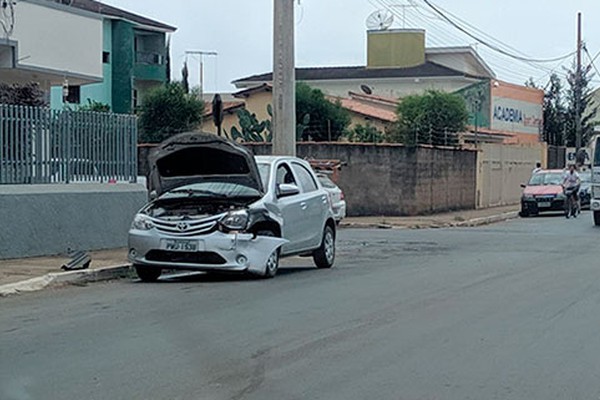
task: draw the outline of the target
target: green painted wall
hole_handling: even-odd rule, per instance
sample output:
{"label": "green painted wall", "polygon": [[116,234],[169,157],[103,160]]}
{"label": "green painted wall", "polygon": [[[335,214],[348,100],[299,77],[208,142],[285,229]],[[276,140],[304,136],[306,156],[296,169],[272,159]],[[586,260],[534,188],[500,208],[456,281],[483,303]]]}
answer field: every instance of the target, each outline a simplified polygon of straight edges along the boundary
{"label": "green painted wall", "polygon": [[136,63],[134,70],[134,75],[135,79],[151,81],[164,82],[166,79],[166,65],[154,65],[148,64]]}
{"label": "green painted wall", "polygon": [[132,105],[133,78],[134,68],[134,34],[133,25],[127,22],[121,21],[114,21],[112,25],[112,48],[113,52],[112,56],[112,97],[113,111],[117,113],[131,113]]}
{"label": "green painted wall", "polygon": [[464,98],[469,112],[469,116],[468,125],[475,126],[476,121],[478,127],[491,128],[491,122],[490,116],[491,110],[491,88],[489,79],[472,85],[455,92]]}

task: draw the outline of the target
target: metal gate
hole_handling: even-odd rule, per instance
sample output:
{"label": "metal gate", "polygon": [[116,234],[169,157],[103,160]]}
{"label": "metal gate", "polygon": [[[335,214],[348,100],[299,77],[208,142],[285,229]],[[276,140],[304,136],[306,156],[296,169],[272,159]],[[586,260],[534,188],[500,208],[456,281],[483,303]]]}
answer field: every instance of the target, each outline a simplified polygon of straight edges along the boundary
{"label": "metal gate", "polygon": [[0,104],[0,184],[34,184],[88,182],[135,182],[137,174],[137,120],[135,116],[106,113],[60,110],[45,108],[17,106]]}

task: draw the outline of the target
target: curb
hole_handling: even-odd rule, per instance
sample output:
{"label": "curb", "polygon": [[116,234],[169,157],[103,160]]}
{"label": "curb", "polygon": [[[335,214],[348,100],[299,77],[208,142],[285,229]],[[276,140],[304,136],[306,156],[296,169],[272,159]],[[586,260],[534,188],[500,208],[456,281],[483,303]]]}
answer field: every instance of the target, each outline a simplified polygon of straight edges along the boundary
{"label": "curb", "polygon": [[455,224],[453,225],[456,227],[474,227],[492,224],[493,223],[503,222],[508,220],[517,218],[519,215],[519,211],[512,211],[514,212],[509,212],[501,214],[484,217],[477,218]]}
{"label": "curb", "polygon": [[394,225],[379,223],[362,223],[358,222],[346,223],[342,222],[339,228],[346,229],[435,229],[444,228],[467,227],[474,227],[492,224],[516,218],[520,215],[518,211],[514,211],[490,216],[471,219],[466,221],[443,223],[434,222],[421,224],[409,225]]}
{"label": "curb", "polygon": [[48,287],[67,284],[72,284],[94,282],[104,281],[127,276],[130,270],[130,265],[118,265],[114,266],[58,273],[50,273],[43,276],[9,284],[0,285],[0,297],[5,297],[22,293],[39,291]]}

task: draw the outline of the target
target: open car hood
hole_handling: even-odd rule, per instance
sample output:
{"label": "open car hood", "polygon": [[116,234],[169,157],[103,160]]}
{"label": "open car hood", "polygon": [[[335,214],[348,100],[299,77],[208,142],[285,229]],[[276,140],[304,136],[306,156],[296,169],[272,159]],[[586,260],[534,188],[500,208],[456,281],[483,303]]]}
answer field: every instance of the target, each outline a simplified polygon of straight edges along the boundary
{"label": "open car hood", "polygon": [[163,142],[151,152],[148,159],[150,172],[148,182],[148,191],[158,196],[176,188],[192,184],[206,182],[230,182],[257,189],[260,193],[264,193],[260,176],[253,154],[243,146],[209,133],[190,132],[176,135]]}

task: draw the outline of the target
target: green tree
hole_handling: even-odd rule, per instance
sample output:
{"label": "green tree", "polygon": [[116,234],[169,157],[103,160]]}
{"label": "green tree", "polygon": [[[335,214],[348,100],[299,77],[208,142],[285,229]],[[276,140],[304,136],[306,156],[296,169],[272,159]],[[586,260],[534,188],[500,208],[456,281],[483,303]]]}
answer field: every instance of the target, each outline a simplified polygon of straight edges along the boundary
{"label": "green tree", "polygon": [[82,105],[78,107],[78,110],[81,111],[104,112],[110,112],[110,106],[107,104],[102,103],[88,98],[87,100],[87,104]]}
{"label": "green tree", "polygon": [[[577,114],[581,118],[582,146],[586,146],[593,133],[595,125],[593,121],[597,112],[597,107],[594,103],[592,97],[592,91],[590,84],[592,78],[591,67],[583,68],[578,72],[574,66],[568,71],[567,78],[568,86],[566,92],[567,105],[566,110],[565,145],[569,147],[575,147],[576,143],[576,122]],[[582,99],[578,105],[576,100],[578,96]]]}
{"label": "green tree", "polygon": [[141,109],[139,122],[140,130],[140,140],[145,142],[152,143],[160,142],[175,134],[193,130],[202,122],[202,116],[204,108],[204,102],[193,95],[186,93],[181,83],[175,82],[171,82],[159,87],[153,90],[145,96]]}
{"label": "green tree", "polygon": [[464,99],[458,95],[434,90],[429,90],[423,94],[408,96],[402,99],[397,109],[398,119],[396,124],[390,132],[390,141],[399,142],[412,145],[417,144],[446,145],[456,144],[457,134],[465,130],[468,117],[468,113]]}
{"label": "green tree", "polygon": [[563,136],[565,132],[566,122],[566,110],[563,95],[563,86],[561,80],[554,72],[551,76],[544,95],[543,108],[543,121],[542,140],[551,145],[564,145],[564,140]]}
{"label": "green tree", "polygon": [[0,83],[0,104],[5,104],[25,106],[46,106],[47,104],[45,97],[44,91],[40,89],[39,85],[36,83],[30,82],[32,83],[18,84],[10,84]]}
{"label": "green tree", "polygon": [[346,136],[351,142],[362,143],[381,143],[385,140],[385,135],[375,127],[370,124],[362,125],[357,125],[348,132]]}
{"label": "green tree", "polygon": [[296,116],[299,123],[297,133],[299,140],[330,141],[336,141],[341,135],[345,133],[351,121],[349,113],[343,108],[339,102],[332,102],[327,99],[321,90],[312,88],[304,83],[298,83],[296,87]]}

